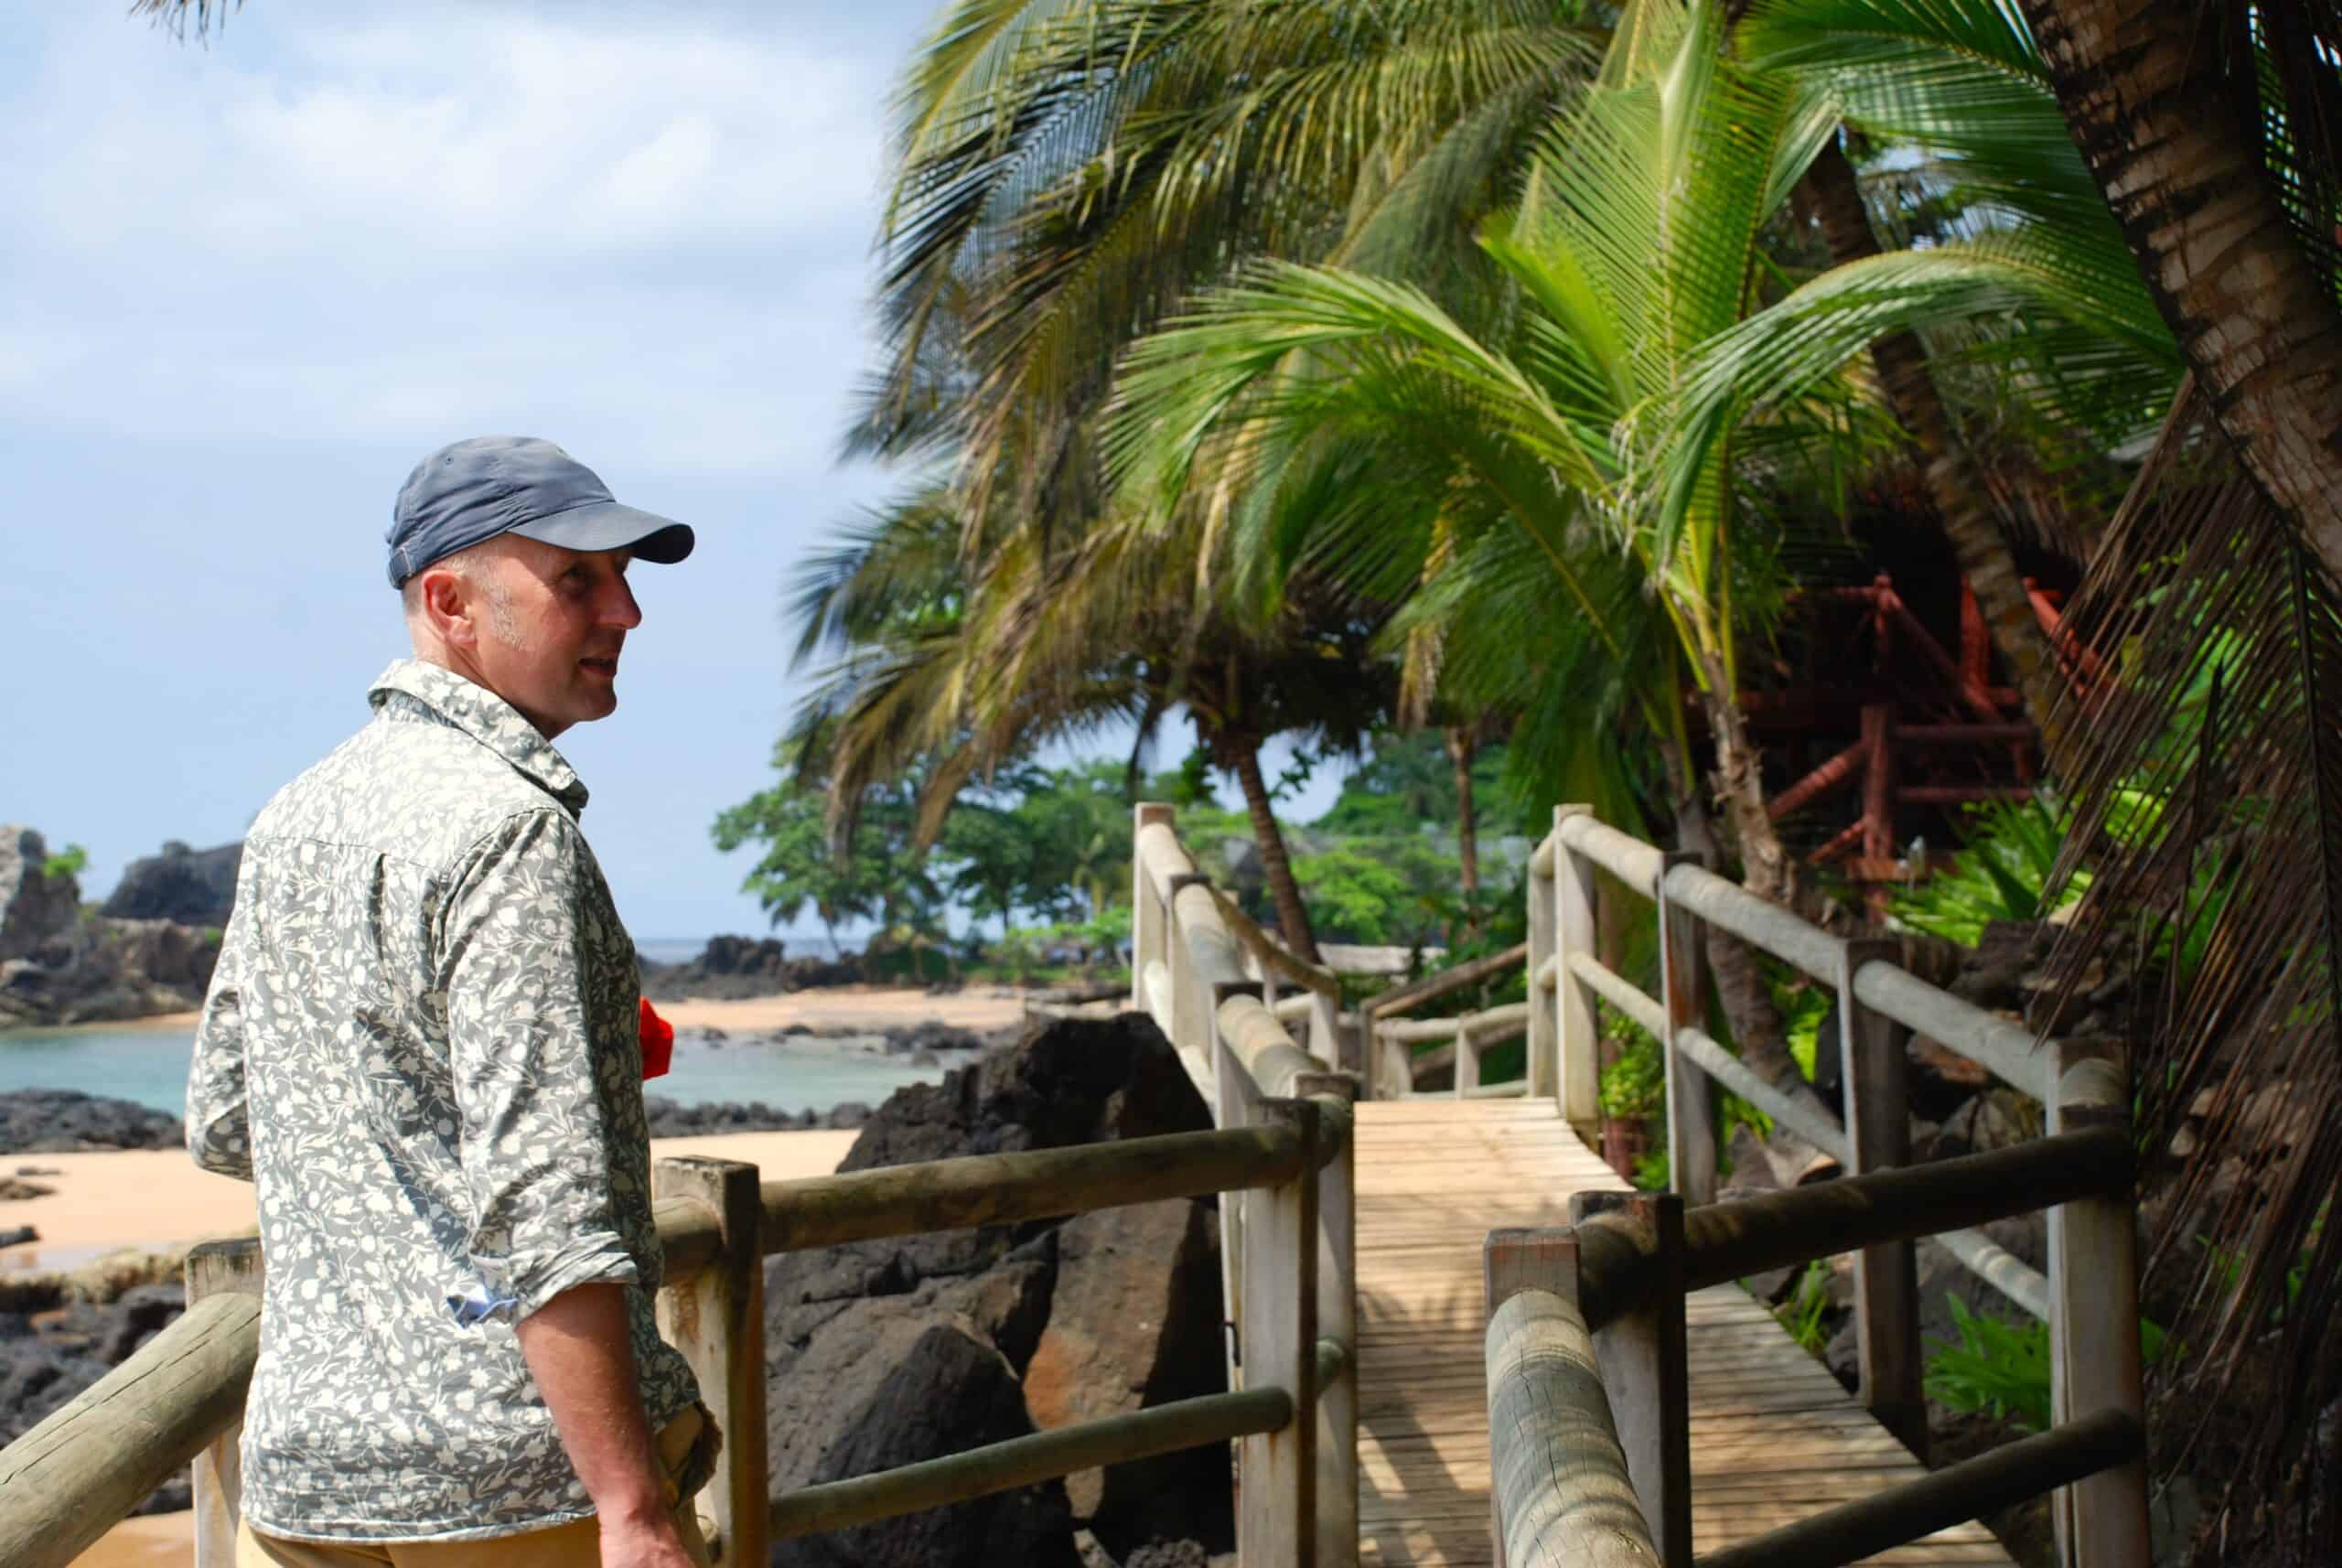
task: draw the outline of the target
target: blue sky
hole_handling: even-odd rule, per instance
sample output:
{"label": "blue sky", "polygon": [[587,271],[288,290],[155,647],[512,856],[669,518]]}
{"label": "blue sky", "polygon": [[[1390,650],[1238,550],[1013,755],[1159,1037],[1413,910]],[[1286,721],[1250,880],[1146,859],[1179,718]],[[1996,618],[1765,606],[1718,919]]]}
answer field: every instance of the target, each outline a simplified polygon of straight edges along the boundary
{"label": "blue sky", "polygon": [[[865,0],[856,5],[409,4],[251,0],[208,45],[177,43],[103,3],[0,9],[0,817],[89,847],[93,891],[167,837],[204,845],[234,838],[270,792],[365,719],[364,686],[404,643],[381,561],[391,499],[413,462],[444,442],[485,432],[549,435],[597,470],[621,499],[693,522],[701,544],[689,564],[636,574],[647,623],[629,641],[618,715],[561,739],[596,794],[586,822],[631,927],[644,939],[764,928],[705,830],[715,811],[760,787],[790,694],[779,587],[790,564],[886,480],[833,460],[852,382],[870,359],[867,316],[887,91],[931,18],[935,0]],[[1324,779],[1296,807],[1305,817],[1332,792]]]}

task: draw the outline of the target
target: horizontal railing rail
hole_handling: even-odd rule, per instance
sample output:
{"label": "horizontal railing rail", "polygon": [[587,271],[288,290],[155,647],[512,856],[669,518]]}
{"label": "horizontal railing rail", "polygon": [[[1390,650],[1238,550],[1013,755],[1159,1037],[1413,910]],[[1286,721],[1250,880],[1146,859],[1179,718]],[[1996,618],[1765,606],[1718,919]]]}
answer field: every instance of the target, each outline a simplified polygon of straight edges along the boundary
{"label": "horizontal railing rail", "polygon": [[[1531,1079],[1548,1071],[1565,1106],[1587,1104],[1602,1004],[1658,1039],[1665,1065],[1669,1183],[1682,1208],[1671,1240],[1649,1212],[1599,1214],[1594,1194],[1566,1245],[1568,1298],[1595,1340],[1621,1339],[1609,1392],[1637,1412],[1617,1423],[1660,1562],[1689,1564],[1688,1536],[1669,1512],[1681,1507],[1680,1367],[1669,1371],[1649,1347],[1681,1338],[1681,1292],[1853,1251],[1861,1401],[1915,1450],[1926,1444],[1913,1240],[1935,1236],[1961,1263],[2052,1328],[2054,1441],[2036,1447],[2030,1495],[2060,1487],[2055,1515],[2062,1542],[2085,1544],[2079,1560],[2127,1568],[2144,1563],[2144,1487],[2134,1436],[2142,1418],[2128,1081],[2120,1058],[2030,1033],[1911,975],[1894,961],[1894,942],[1832,936],[1680,854],[1670,854],[1597,822],[1585,808],[1563,807],[1531,859],[1529,954]],[[1724,930],[1835,991],[1845,1121],[1800,1087],[1772,1084],[1706,1032],[1705,933]],[[2046,1134],[2015,1146],[1917,1165],[1910,1164],[1907,1039],[1918,1030],[2045,1106]],[[1849,1175],[1717,1205],[1714,1084],[1733,1090]],[[1864,1501],[1770,1536],[1778,1555],[1733,1552],[1720,1563],[1841,1563],[1912,1537],[1880,1533],[1894,1509]],[[1602,961],[1597,873],[1652,905],[1660,940],[1660,993],[1650,994]],[[1973,1504],[2025,1474],[2025,1461],[1989,1457],[1929,1478],[1930,1490],[1892,1494],[1910,1520]],[[1976,1228],[2046,1208],[2049,1270],[2034,1269]],[[1515,1499],[1533,1536],[1551,1503]],[[1569,1416],[1582,1434],[1609,1421],[1608,1410]],[[1578,1522],[1592,1530],[1606,1517],[1588,1500]],[[1582,1552],[1544,1560],[1592,1563]]]}

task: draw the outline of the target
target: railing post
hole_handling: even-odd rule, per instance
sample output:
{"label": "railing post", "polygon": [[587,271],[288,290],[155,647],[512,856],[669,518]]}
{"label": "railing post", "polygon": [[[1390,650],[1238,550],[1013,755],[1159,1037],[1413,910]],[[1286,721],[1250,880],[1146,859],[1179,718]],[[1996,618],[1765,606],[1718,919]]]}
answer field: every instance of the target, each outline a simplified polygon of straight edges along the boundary
{"label": "railing post", "polygon": [[[1247,1292],[1249,1261],[1243,1240],[1251,1218],[1241,1193],[1222,1194],[1219,1205],[1220,1253],[1226,1331],[1228,1385],[1231,1391],[1252,1386],[1246,1374],[1250,1348],[1245,1340],[1247,1319],[1242,1306]],[[1216,1127],[1225,1130],[1260,1123],[1264,1101],[1254,1080],[1237,1058],[1218,1026],[1219,1004],[1232,995],[1259,993],[1252,982],[1223,982],[1212,985],[1208,1015],[1215,1100],[1213,1112]]]}
{"label": "railing post", "polygon": [[[1860,939],[1843,943],[1837,989],[1846,1128],[1853,1176],[1910,1164],[1907,1030],[1894,1020],[1867,1007],[1854,995],[1853,975],[1867,961],[1897,961],[1899,945],[1887,939]],[[1926,1458],[1928,1438],[1914,1245],[1907,1240],[1863,1249],[1856,1259],[1854,1312],[1859,1345],[1859,1396],[1874,1416],[1919,1458]]]}
{"label": "railing post", "polygon": [[1621,1315],[1594,1334],[1595,1350],[1628,1470],[1664,1568],[1692,1568],[1690,1462],[1687,1315],[1684,1282],[1683,1203],[1680,1195],[1593,1190],[1573,1194],[1569,1207],[1574,1228],[1602,1213],[1623,1211],[1652,1233],[1659,1272],[1651,1294],[1634,1311]]}
{"label": "railing post", "polygon": [[1557,1089],[1561,1113],[1590,1144],[1599,1144],[1599,1021],[1594,993],[1571,972],[1570,958],[1580,951],[1597,958],[1599,939],[1595,867],[1562,843],[1561,825],[1570,817],[1593,814],[1590,805],[1572,804],[1554,808],[1555,853],[1553,879],[1556,963]]}
{"label": "railing post", "polygon": [[1493,1562],[1499,1568],[1544,1568],[1550,1564],[1599,1564],[1603,1568],[1662,1568],[1620,1447],[1592,1341],[1579,1310],[1578,1240],[1573,1229],[1492,1230],[1483,1244],[1488,1327],[1484,1340],[1489,1437]]}
{"label": "railing post", "polygon": [[1296,1074],[1293,1093],[1305,1100],[1328,1095],[1352,1103],[1351,1135],[1319,1172],[1317,1193],[1319,1238],[1316,1340],[1339,1347],[1343,1354],[1338,1371],[1316,1388],[1317,1412],[1317,1568],[1356,1568],[1359,1536],[1356,1301],[1355,1110],[1359,1086],[1354,1075],[1342,1072]]}
{"label": "railing post", "polygon": [[1133,1009],[1152,1012],[1146,980],[1149,963],[1160,961],[1168,964],[1168,909],[1147,865],[1140,842],[1145,829],[1154,823],[1174,824],[1175,808],[1164,803],[1140,802],[1133,807]]}
{"label": "railing post", "polygon": [[703,1496],[703,1513],[714,1568],[761,1568],[768,1559],[769,1514],[764,1331],[763,1212],[758,1169],[750,1163],[704,1157],[672,1155],[656,1162],[652,1189],[657,1199],[685,1198],[704,1205],[717,1214],[724,1248],[715,1260],[697,1275],[659,1293],[662,1333],[687,1360],[722,1437],[719,1468]]}
{"label": "railing post", "polygon": [[1240,1440],[1238,1552],[1240,1568],[1301,1568],[1316,1561],[1317,1509],[1316,1364],[1318,1310],[1318,1108],[1305,1100],[1264,1100],[1260,1106],[1262,1122],[1295,1128],[1309,1155],[1298,1177],[1281,1187],[1251,1189],[1241,1193],[1243,1272],[1250,1284],[1241,1306],[1246,1388],[1285,1388],[1292,1397],[1294,1418],[1285,1429]]}
{"label": "railing post", "polygon": [[[2053,1423],[2061,1424],[2110,1409],[2122,1411],[2143,1424],[2134,1200],[2131,1192],[2068,1202],[2048,1210]],[[2067,1487],[2052,1496],[2059,1561],[2103,1568],[2145,1568],[2151,1559],[2145,1466],[2143,1456]],[[2130,1079],[2119,1056],[2098,1054],[2085,1043],[2060,1043],[2056,1090],[2046,1110],[2049,1134],[2129,1122]]]}
{"label": "railing post", "polygon": [[1696,854],[1680,852],[1664,854],[1657,889],[1661,944],[1662,995],[1669,1028],[1668,1037],[1660,1042],[1664,1063],[1671,1186],[1691,1206],[1713,1202],[1716,1185],[1716,1133],[1709,1081],[1704,1074],[1681,1059],[1675,1045],[1675,1031],[1686,1026],[1704,1027],[1704,966],[1700,921],[1694,913],[1671,902],[1665,891],[1666,874],[1679,864],[1701,864]]}
{"label": "railing post", "polygon": [[1344,1060],[1342,1021],[1338,996],[1313,991],[1307,1023],[1307,1050],[1333,1071],[1346,1070],[1351,1066]]}
{"label": "railing post", "polygon": [[1477,1088],[1480,1081],[1480,1064],[1469,1014],[1458,1018],[1453,1043],[1455,1060],[1453,1079],[1455,1096],[1459,1099],[1466,1098],[1469,1090]]}
{"label": "railing post", "polygon": [[[191,1482],[195,1568],[233,1568],[237,1559],[236,1540],[241,1514],[241,1417],[214,1438],[193,1460]],[[189,1306],[206,1297],[223,1294],[261,1294],[264,1278],[260,1240],[248,1238],[201,1243],[188,1251],[185,1265],[185,1294]]]}
{"label": "railing post", "polygon": [[[1530,1007],[1525,1051],[1525,1094],[1532,1099],[1560,1100],[1558,1013],[1569,977],[1562,971],[1558,957],[1556,885],[1564,853],[1558,832],[1562,809],[1556,808],[1553,829],[1542,846],[1551,853],[1544,872],[1537,870],[1537,854],[1532,851],[1527,882],[1526,993]],[[1549,997],[1538,978],[1547,963],[1553,963],[1553,988]]]}

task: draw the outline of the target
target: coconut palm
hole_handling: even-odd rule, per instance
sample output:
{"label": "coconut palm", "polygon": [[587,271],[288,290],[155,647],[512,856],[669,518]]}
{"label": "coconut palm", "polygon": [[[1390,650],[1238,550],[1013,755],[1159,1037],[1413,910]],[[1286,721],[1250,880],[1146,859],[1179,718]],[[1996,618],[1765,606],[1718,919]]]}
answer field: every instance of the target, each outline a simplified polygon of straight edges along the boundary
{"label": "coconut palm", "polygon": [[[1701,346],[1739,322],[1758,285],[1764,227],[1837,122],[1833,104],[1724,59],[1720,9],[1654,0],[1624,13],[1598,88],[1540,143],[1517,208],[1492,223],[1482,240],[1507,293],[1472,327],[1417,288],[1339,268],[1269,265],[1200,301],[1189,322],[1138,345],[1126,368],[1112,450],[1129,490],[1176,517],[1250,487],[1313,483],[1321,442],[1367,443],[1378,464],[1368,493],[1325,510],[1306,552],[1371,592],[1414,580],[1399,629],[1435,623],[1485,658],[1529,628],[1563,640],[1566,668],[1523,669],[1514,640],[1515,695],[1543,707],[1598,690],[1635,714],[1670,767],[1680,809],[1700,820],[1679,690],[1692,687],[1712,729],[1716,789],[1751,890],[1779,899],[1794,895],[1794,871],[1771,822],[1735,693],[1746,617],[1770,592],[1756,551],[1740,547],[1765,525],[1745,507],[1748,488],[1815,454],[1844,457],[1864,416],[1847,388],[1775,409],[1742,439],[1713,441],[1687,506],[1662,511],[1671,413]],[[1717,980],[1745,1051],[1777,1079],[1796,1079],[1752,956],[1731,943],[1718,952]],[[1584,735],[1575,714],[1556,727]]]}
{"label": "coconut palm", "polygon": [[965,357],[971,394],[954,404],[951,431],[963,446],[962,484],[977,495],[1008,473],[1021,501],[1057,526],[1097,502],[1087,416],[1104,400],[1118,350],[1243,255],[1342,256],[1358,264],[1429,272],[1478,263],[1467,243],[1471,217],[1499,200],[1526,145],[1591,73],[1604,38],[1582,0],[955,0],[910,65],[897,100],[897,172],[882,236],[889,356],[864,431],[871,445],[890,449],[920,401],[919,362],[940,330]]}

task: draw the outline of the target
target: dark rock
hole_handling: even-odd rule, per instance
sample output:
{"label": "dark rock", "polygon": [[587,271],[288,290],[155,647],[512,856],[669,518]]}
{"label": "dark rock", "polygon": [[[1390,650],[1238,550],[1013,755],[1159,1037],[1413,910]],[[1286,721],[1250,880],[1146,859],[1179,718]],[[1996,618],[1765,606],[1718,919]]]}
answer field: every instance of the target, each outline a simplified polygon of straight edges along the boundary
{"label": "dark rock", "polygon": [[37,1089],[0,1092],[0,1153],[55,1153],[177,1147],[185,1144],[181,1120],[131,1101],[90,1095],[75,1090]]}
{"label": "dark rock", "polygon": [[774,1131],[812,1130],[825,1127],[845,1131],[861,1125],[870,1115],[869,1106],[860,1101],[846,1101],[825,1112],[793,1112],[761,1102],[720,1102],[684,1106],[662,1096],[646,1095],[644,1102],[650,1136],[655,1138]]}
{"label": "dark rock", "polygon": [[[1068,1220],[1058,1235],[1058,1278],[1048,1318],[1024,1379],[1026,1406],[1037,1429],[1049,1430],[1215,1391],[1224,1386],[1216,1211],[1199,1203],[1176,1199],[1090,1212]],[[1115,1556],[1152,1539],[1193,1536],[1233,1544],[1233,1516],[1195,1518],[1196,1498],[1211,1495],[1211,1471],[1226,1476],[1226,1455],[1202,1449],[1068,1477],[1067,1490],[1076,1514]]]}
{"label": "dark rock", "polygon": [[77,919],[66,932],[48,938],[27,955],[0,961],[0,1026],[67,1024],[133,1018],[190,1009],[200,1004],[218,957],[220,931],[160,920],[129,920],[92,917]]}
{"label": "dark rock", "polygon": [[60,1168],[34,1165],[21,1165],[15,1168],[14,1175],[18,1177],[31,1177],[56,1176],[63,1174]]}
{"label": "dark rock", "polygon": [[198,852],[179,841],[166,842],[158,854],[132,862],[100,912],[107,917],[126,919],[156,919],[199,927],[225,928],[231,912],[242,845],[238,842]]}
{"label": "dark rock", "polygon": [[[1213,1209],[1180,1200],[1052,1223],[959,1230],[779,1254],[765,1265],[774,1490],[956,1452],[1085,1414],[1188,1396],[1224,1386]],[[1142,1015],[1053,1023],[932,1084],[898,1090],[868,1120],[841,1171],[1207,1128],[1209,1115],[1160,1032]],[[987,1500],[775,1548],[776,1564],[1042,1563],[1073,1568],[1075,1516],[1064,1486],[1055,1483]],[[1230,1535],[1230,1494],[1225,1452],[1155,1466],[1126,1486],[1120,1474],[1091,1479],[1103,1550],[1211,1532]]]}
{"label": "dark rock", "polygon": [[0,961],[27,958],[71,930],[80,913],[80,888],[73,875],[48,875],[49,847],[38,831],[20,824],[0,824]]}
{"label": "dark rock", "polygon": [[0,1201],[27,1201],[53,1194],[54,1188],[16,1177],[0,1177]]}
{"label": "dark rock", "polygon": [[0,1230],[0,1248],[34,1242],[39,1240],[39,1234],[36,1227],[23,1226],[16,1228]]}
{"label": "dark rock", "polygon": [[728,1032],[719,1027],[710,1026],[702,1027],[699,1033],[704,1040],[712,1044],[727,1043],[730,1037]]}
{"label": "dark rock", "polygon": [[[769,1435],[773,1493],[865,1474],[1030,1433],[1014,1369],[965,1316],[931,1308],[842,1314],[825,1325],[771,1378]],[[776,1542],[769,1559],[776,1568],[976,1568],[1001,1562],[1074,1568],[1070,1520],[1063,1487],[1055,1482],[846,1530]]]}
{"label": "dark rock", "polygon": [[972,1031],[944,1024],[936,1020],[927,1020],[912,1026],[889,1028],[885,1033],[886,1049],[894,1054],[943,1051],[976,1051],[1002,1042],[987,1038]]}
{"label": "dark rock", "polygon": [[693,998],[732,1000],[770,995],[799,990],[861,983],[865,972],[859,958],[850,954],[834,961],[813,958],[788,959],[784,944],[777,939],[724,935],[710,939],[698,957],[687,963],[670,965],[638,960],[644,993],[656,1001]]}
{"label": "dark rock", "polygon": [[[9,1314],[0,1323],[0,1445],[12,1442],[118,1366],[184,1310],[183,1291],[174,1284],[136,1286],[108,1305],[73,1301],[58,1309],[31,1314]],[[190,1507],[188,1474],[183,1469],[132,1511],[142,1514],[173,1511]]]}

